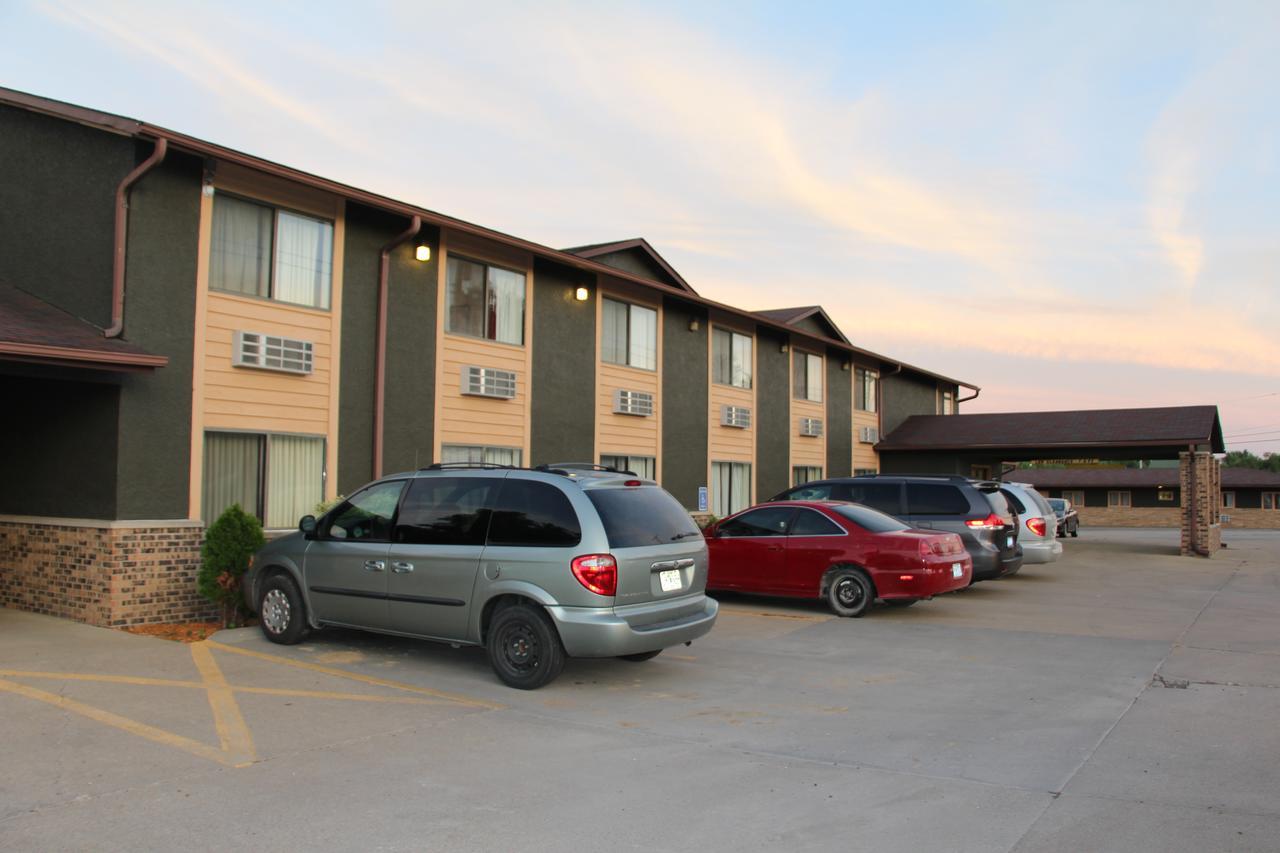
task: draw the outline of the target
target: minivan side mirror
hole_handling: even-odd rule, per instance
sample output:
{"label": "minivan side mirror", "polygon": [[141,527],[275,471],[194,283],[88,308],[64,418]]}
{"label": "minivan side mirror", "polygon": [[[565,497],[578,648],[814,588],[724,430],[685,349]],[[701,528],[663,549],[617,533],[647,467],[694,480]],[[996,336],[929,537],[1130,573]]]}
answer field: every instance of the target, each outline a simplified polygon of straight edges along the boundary
{"label": "minivan side mirror", "polygon": [[299,524],[299,530],[309,539],[314,538],[318,528],[317,520],[314,515],[306,515],[301,518]]}

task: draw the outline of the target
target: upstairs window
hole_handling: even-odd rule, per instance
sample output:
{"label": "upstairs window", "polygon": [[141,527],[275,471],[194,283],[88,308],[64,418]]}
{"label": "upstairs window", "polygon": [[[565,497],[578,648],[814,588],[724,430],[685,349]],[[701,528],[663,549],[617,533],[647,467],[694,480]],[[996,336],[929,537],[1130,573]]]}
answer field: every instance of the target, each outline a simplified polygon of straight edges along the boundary
{"label": "upstairs window", "polygon": [[822,358],[815,354],[797,351],[793,354],[793,399],[821,402],[823,386],[822,379]]}
{"label": "upstairs window", "polygon": [[447,264],[446,331],[520,346],[524,344],[525,276],[521,273],[458,257],[449,257]]}
{"label": "upstairs window", "polygon": [[601,355],[603,362],[656,371],[657,363],[657,312],[653,309],[604,297],[602,304]]}
{"label": "upstairs window", "polygon": [[822,468],[818,466],[793,466],[792,473],[793,486],[798,486],[822,479]]}
{"label": "upstairs window", "polygon": [[855,377],[854,397],[855,409],[866,412],[877,412],[877,394],[878,372],[860,367],[856,368]]}
{"label": "upstairs window", "polygon": [[724,329],[714,328],[712,336],[713,381],[718,384],[727,385],[748,389],[752,388],[753,358],[751,337]]}
{"label": "upstairs window", "polygon": [[939,391],[938,409],[937,413],[943,415],[949,415],[954,414],[955,408],[955,396],[953,391],[946,390]]}
{"label": "upstairs window", "polygon": [[332,222],[218,192],[214,198],[209,278],[211,289],[324,309],[330,308],[332,281],[334,228]]}

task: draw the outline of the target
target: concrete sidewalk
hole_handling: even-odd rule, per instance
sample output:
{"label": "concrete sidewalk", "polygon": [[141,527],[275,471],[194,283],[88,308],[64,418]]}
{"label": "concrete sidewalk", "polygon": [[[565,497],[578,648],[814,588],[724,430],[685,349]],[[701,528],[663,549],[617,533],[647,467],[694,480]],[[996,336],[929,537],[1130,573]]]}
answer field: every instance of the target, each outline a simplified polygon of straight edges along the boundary
{"label": "concrete sidewalk", "polygon": [[818,604],[726,596],[720,623],[708,638],[645,663],[571,660],[559,682],[532,693],[504,689],[491,674],[482,652],[344,631],[323,631],[297,647],[272,646],[254,628],[223,632],[195,648],[0,609],[0,743],[7,772],[0,777],[0,849],[205,849],[252,844],[269,848],[487,850],[639,849],[646,850],[1280,850],[1280,535],[1250,531],[1212,561],[1176,557],[1176,531],[1088,531],[1068,542],[1065,560],[904,610],[879,609],[864,620],[835,620]]}

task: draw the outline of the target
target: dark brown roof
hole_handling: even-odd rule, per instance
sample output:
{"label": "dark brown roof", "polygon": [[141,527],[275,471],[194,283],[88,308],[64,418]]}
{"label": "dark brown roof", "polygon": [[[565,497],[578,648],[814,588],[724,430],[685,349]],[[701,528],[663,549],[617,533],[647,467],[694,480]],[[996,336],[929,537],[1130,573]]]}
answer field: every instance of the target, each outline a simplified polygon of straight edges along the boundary
{"label": "dark brown roof", "polygon": [[826,327],[828,336],[839,339],[848,345],[848,339],[820,305],[790,308],[761,310],[753,312],[760,316],[791,326],[795,326],[802,321],[811,318],[817,319],[819,326]]}
{"label": "dark brown roof", "polygon": [[638,251],[668,276],[671,282],[691,293],[697,293],[683,278],[643,237],[568,248],[560,251],[588,259],[596,258],[618,252]]}
{"label": "dark brown roof", "polygon": [[146,370],[164,366],[168,361],[167,357],[154,355],[135,345],[119,339],[105,339],[100,329],[50,304],[0,281],[0,360],[17,361],[112,370]]}
{"label": "dark brown roof", "polygon": [[[1032,484],[1038,487],[1057,488],[1176,487],[1179,482],[1179,468],[1074,468],[1054,469],[1050,468],[1020,469],[1005,476],[1005,480]],[[1222,467],[1222,487],[1244,488],[1255,487],[1280,489],[1280,473],[1256,469]]]}
{"label": "dark brown roof", "polygon": [[879,451],[916,450],[1022,450],[1041,449],[1063,451],[1078,450],[1083,457],[1094,448],[1150,447],[1183,447],[1194,444],[1209,444],[1215,452],[1223,452],[1224,446],[1216,405],[1199,406],[1098,410],[947,415],[917,415],[909,417],[877,446]]}

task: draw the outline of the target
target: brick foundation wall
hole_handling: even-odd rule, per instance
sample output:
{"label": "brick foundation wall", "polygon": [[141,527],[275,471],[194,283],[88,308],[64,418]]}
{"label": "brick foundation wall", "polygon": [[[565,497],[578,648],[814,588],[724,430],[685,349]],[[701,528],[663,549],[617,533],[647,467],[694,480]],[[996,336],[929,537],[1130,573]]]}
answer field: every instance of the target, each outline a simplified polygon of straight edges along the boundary
{"label": "brick foundation wall", "polygon": [[0,605],[108,627],[217,619],[219,609],[198,594],[195,584],[204,529],[202,522],[181,520],[119,522],[0,516]]}
{"label": "brick foundation wall", "polygon": [[1280,529],[1280,510],[1266,510],[1254,508],[1223,508],[1221,516],[1221,527],[1225,529]]}
{"label": "brick foundation wall", "polygon": [[1177,528],[1180,523],[1180,511],[1178,507],[1124,508],[1077,506],[1081,530],[1090,527],[1159,527]]}

